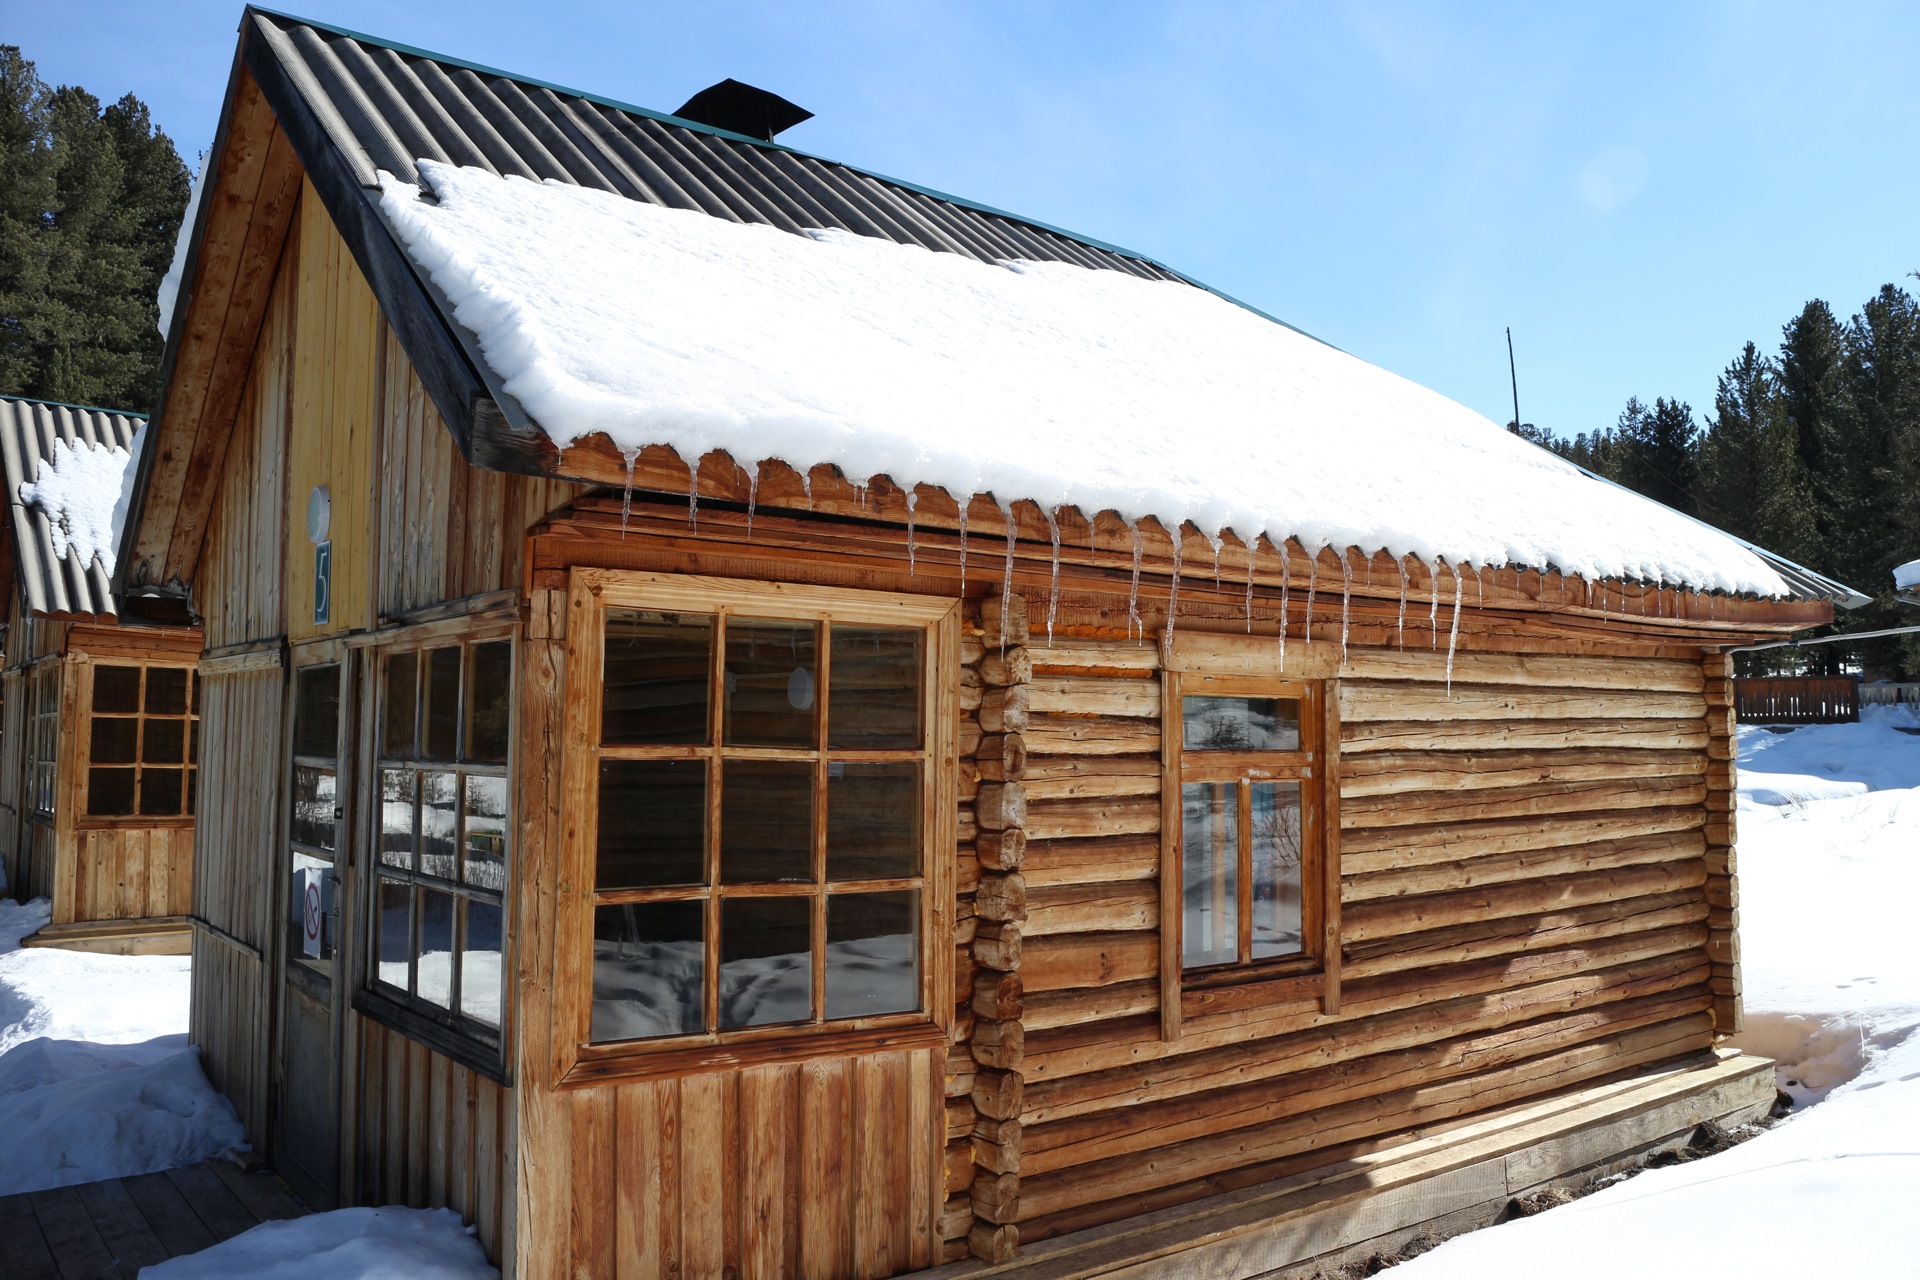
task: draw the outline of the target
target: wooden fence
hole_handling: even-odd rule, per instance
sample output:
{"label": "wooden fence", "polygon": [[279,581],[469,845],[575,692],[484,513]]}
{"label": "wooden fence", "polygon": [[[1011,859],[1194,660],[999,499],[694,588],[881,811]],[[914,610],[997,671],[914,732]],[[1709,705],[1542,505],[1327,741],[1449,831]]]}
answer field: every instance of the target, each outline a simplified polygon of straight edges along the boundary
{"label": "wooden fence", "polygon": [[1904,705],[1920,708],[1920,683],[1881,682],[1862,685],[1859,692],[1861,705]]}
{"label": "wooden fence", "polygon": [[1737,712],[1740,722],[1756,724],[1820,724],[1858,722],[1862,684],[1857,676],[1799,677],[1743,678],[1734,680]]}

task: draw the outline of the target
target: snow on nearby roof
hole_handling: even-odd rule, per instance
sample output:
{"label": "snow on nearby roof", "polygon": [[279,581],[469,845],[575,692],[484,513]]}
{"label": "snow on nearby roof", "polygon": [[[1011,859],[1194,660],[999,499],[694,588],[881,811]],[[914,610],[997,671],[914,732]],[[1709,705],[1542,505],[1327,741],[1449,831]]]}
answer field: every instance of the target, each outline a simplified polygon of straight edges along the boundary
{"label": "snow on nearby roof", "polygon": [[205,183],[212,166],[210,159],[204,159],[191,185],[190,197],[180,224],[170,265],[158,288],[157,297],[158,314],[157,325],[163,340],[168,336],[182,280]]}
{"label": "snow on nearby roof", "polygon": [[560,447],[599,431],[625,452],[660,443],[693,460],[717,448],[746,464],[776,458],[804,471],[826,462],[848,474],[1059,506],[1222,532],[1484,565],[1518,564],[1764,595],[1786,594],[1783,580],[1744,546],[1659,505],[1594,480],[1461,405],[1192,286],[1059,263],[985,262],[831,229],[800,236],[561,183],[540,184],[421,159],[431,196],[384,173],[381,209],[409,252],[447,297],[505,387]]}
{"label": "snow on nearby roof", "polygon": [[1893,571],[1897,590],[1920,588],[1920,558],[1895,567]]}
{"label": "snow on nearby roof", "polygon": [[37,462],[35,480],[19,484],[18,497],[23,504],[43,511],[51,521],[53,550],[63,560],[77,555],[82,566],[97,558],[108,573],[112,573],[127,509],[133,460],[139,453],[145,429],[144,421],[134,434],[129,449],[97,447],[87,443],[54,439],[51,453]]}

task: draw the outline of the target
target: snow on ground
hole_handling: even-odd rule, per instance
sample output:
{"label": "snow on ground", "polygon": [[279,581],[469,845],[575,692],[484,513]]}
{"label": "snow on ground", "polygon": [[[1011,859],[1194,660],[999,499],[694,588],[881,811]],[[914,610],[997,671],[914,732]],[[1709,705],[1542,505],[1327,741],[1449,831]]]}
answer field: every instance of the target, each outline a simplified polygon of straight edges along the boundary
{"label": "snow on ground", "polygon": [[1803,727],[1782,734],[1751,726],[1740,729],[1739,861],[1746,1030],[1738,1045],[1777,1058],[1780,1085],[1804,1107],[1779,1126],[1718,1155],[1640,1174],[1563,1207],[1451,1241],[1393,1271],[1412,1280],[1459,1280],[1551,1274],[1557,1280],[1614,1280],[1623,1275],[1707,1275],[1732,1268],[1746,1280],[1815,1275],[1913,1275],[1916,1269],[1909,1225],[1920,1176],[1920,932],[1912,923],[1920,895],[1920,733],[1920,719],[1909,708],[1864,708],[1861,725]]}
{"label": "snow on ground", "polygon": [[190,963],[186,957],[121,957],[46,948],[20,949],[18,939],[47,923],[48,903],[43,899],[24,905],[0,898],[0,1195],[148,1172],[196,1162],[242,1145],[245,1136],[229,1101],[212,1089],[200,1067],[198,1050],[186,1044]]}
{"label": "snow on ground", "polygon": [[409,253],[444,293],[509,391],[560,445],[602,431],[623,451],[664,444],[692,462],[719,448],[747,467],[772,457],[800,469],[833,463],[858,482],[875,475],[970,494],[1193,524],[1204,532],[1414,554],[1431,563],[1554,565],[1567,572],[1782,595],[1782,579],[1742,545],[1667,508],[1595,479],[1459,404],[1196,287],[1055,262],[987,262],[832,229],[799,234],[645,203],[571,184],[544,184],[421,159],[417,165],[433,196],[383,173],[382,211]]}
{"label": "snow on ground", "polygon": [[141,1270],[141,1280],[498,1280],[500,1272],[486,1262],[483,1250],[469,1228],[451,1211],[389,1207],[345,1209],[298,1219],[265,1223],[210,1249]]}

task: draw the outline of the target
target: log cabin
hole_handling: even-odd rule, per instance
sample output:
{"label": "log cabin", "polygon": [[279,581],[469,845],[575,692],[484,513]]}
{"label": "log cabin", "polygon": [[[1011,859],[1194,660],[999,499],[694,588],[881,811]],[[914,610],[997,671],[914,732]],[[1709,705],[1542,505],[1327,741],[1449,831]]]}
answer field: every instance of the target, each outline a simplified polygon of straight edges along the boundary
{"label": "log cabin", "polygon": [[0,685],[0,853],[9,890],[19,899],[50,898],[50,921],[23,943],[139,955],[188,952],[198,712],[194,668],[202,644],[180,597],[142,593],[120,602],[110,588],[113,515],[143,415],[0,396],[0,465],[10,517],[0,529],[0,591],[5,593],[4,673]]}
{"label": "log cabin", "polygon": [[798,108],[738,85],[667,114],[250,7],[181,268],[181,291],[116,572],[124,589],[178,594],[204,619],[202,790],[195,849],[192,1035],[262,1151],[310,1203],[451,1206],[511,1277],[1281,1274],[1415,1231],[1490,1221],[1522,1192],[1597,1172],[1772,1104],[1770,1065],[1725,1047],[1741,1023],[1728,647],[1826,621],[1846,589],[1570,468],[1483,419],[1122,249],[773,142]]}

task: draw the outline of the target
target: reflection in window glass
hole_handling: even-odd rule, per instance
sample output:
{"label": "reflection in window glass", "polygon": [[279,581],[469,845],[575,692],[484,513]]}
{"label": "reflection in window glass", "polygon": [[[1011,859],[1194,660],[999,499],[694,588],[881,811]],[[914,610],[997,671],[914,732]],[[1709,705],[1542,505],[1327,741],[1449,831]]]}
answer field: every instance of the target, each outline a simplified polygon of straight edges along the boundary
{"label": "reflection in window glass", "polygon": [[827,876],[830,881],[898,878],[920,874],[920,765],[910,762],[882,763],[834,762],[828,766],[827,799]]}
{"label": "reflection in window glass", "polygon": [[382,878],[378,882],[376,912],[376,975],[380,981],[404,991],[410,991],[412,903],[412,888],[404,883]]}
{"label": "reflection in window glass", "polygon": [[727,883],[804,882],[812,880],[814,769],[813,763],[731,760],[723,764],[721,798],[721,877]]}
{"label": "reflection in window glass", "polygon": [[295,754],[301,756],[333,758],[338,751],[340,674],[337,665],[305,667],[296,672],[295,697]]}
{"label": "reflection in window glass", "polygon": [[430,650],[428,656],[425,724],[425,757],[436,760],[451,760],[456,756],[459,734],[459,693],[461,650],[455,647]]}
{"label": "reflection in window glass", "polygon": [[473,645],[471,652],[468,691],[467,759],[478,762],[506,764],[508,753],[512,686],[511,671],[511,643],[505,640]]}
{"label": "reflection in window glass", "polygon": [[411,869],[414,863],[416,803],[417,795],[416,776],[407,770],[381,770],[381,827],[379,853],[380,860],[387,865]]}
{"label": "reflection in window glass", "polygon": [[731,1028],[804,1020],[812,1016],[810,928],[811,898],[737,898],[722,902],[720,949],[720,1027]]}
{"label": "reflection in window glass", "polygon": [[335,849],[336,829],[335,808],[338,803],[336,792],[337,779],[333,770],[299,764],[294,770],[292,811],[290,821],[290,836],[295,843],[331,852]]}
{"label": "reflection in window glass", "polygon": [[726,667],[724,679],[725,743],[731,745],[810,748],[815,745],[816,626],[810,623],[729,618],[726,631]]}
{"label": "reflection in window glass", "polygon": [[597,888],[608,889],[698,884],[705,879],[706,764],[702,761],[645,761],[604,760],[600,768]]}
{"label": "reflection in window glass", "polygon": [[415,757],[418,660],[413,652],[391,655],[386,660],[381,712],[381,756],[392,759],[409,759]]}
{"label": "reflection in window glass", "polygon": [[458,777],[450,772],[424,771],[419,775],[421,804],[419,841],[420,859],[419,870],[424,874],[444,879],[454,879],[457,875]]}
{"label": "reflection in window glass", "polygon": [[590,1038],[595,1043],[697,1032],[704,1029],[704,936],[703,905],[697,901],[601,906],[594,910],[593,991]]}
{"label": "reflection in window glass", "polygon": [[604,644],[602,740],[610,744],[702,744],[707,743],[713,619],[703,616],[621,610],[608,611]]}
{"label": "reflection in window glass", "polygon": [[454,949],[453,928],[454,898],[445,891],[422,887],[417,890],[420,905],[418,951],[415,994],[443,1008],[451,1008]]}
{"label": "reflection in window glass", "polygon": [[501,904],[469,899],[463,905],[466,918],[460,973],[460,1013],[497,1028],[501,1022],[502,986],[502,909]]}
{"label": "reflection in window glass", "polygon": [[829,745],[837,749],[913,749],[921,740],[921,631],[896,628],[866,628],[836,625],[831,630]]}
{"label": "reflection in window glass", "polygon": [[1303,950],[1302,915],[1303,896],[1301,807],[1299,782],[1251,782],[1252,951],[1254,960],[1299,953]]}
{"label": "reflection in window glass", "polygon": [[505,888],[505,865],[507,798],[508,783],[505,777],[472,775],[465,778],[466,800],[463,817],[464,828],[463,878],[470,884],[498,891]]}
{"label": "reflection in window glass", "polygon": [[828,897],[825,993],[825,1018],[834,1019],[913,1011],[920,1007],[918,924],[918,891],[893,892],[837,894]]}
{"label": "reflection in window glass", "polygon": [[1238,960],[1238,827],[1237,785],[1230,783],[1185,783],[1182,788],[1183,913],[1184,963],[1188,968],[1227,963]]}
{"label": "reflection in window glass", "polygon": [[1245,751],[1297,751],[1300,747],[1300,706],[1299,699],[1202,696],[1183,697],[1183,748],[1190,751],[1226,750]]}

